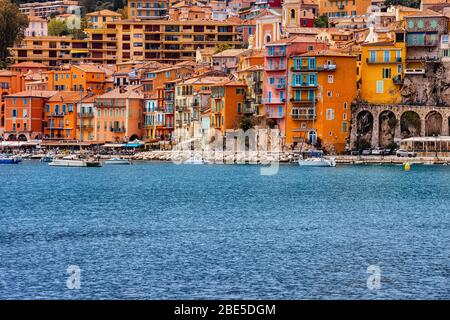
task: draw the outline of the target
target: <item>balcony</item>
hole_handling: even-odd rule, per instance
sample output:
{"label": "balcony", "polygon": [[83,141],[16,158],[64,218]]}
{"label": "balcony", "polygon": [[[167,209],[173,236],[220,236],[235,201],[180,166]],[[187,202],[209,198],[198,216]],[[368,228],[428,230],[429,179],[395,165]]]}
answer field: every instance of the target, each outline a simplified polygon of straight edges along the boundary
{"label": "balcony", "polygon": [[56,118],[60,117],[64,117],[65,115],[65,113],[59,113],[61,112],[55,113],[57,112],[53,112],[49,114],[49,117],[53,118],[57,117]]}
{"label": "balcony", "polygon": [[123,127],[111,127],[110,130],[112,132],[119,133],[121,132],[125,132],[125,128]]}
{"label": "balcony", "polygon": [[268,50],[267,52],[267,56],[270,57],[282,57],[286,56],[286,50],[279,49],[275,49],[273,50]]}
{"label": "balcony", "polygon": [[290,116],[291,116],[293,120],[314,120],[316,119],[316,115],[313,113],[291,113]]}
{"label": "balcony", "polygon": [[89,112],[85,113],[77,113],[77,117],[80,118],[92,118],[94,117],[94,113],[92,112]]}
{"label": "balcony", "polygon": [[77,126],[81,129],[88,130],[92,130],[94,128],[93,124],[80,124]]}
{"label": "balcony", "polygon": [[412,68],[406,68],[404,72],[406,74],[414,75],[419,74],[425,74],[425,69],[419,68],[414,69]]}
{"label": "balcony", "polygon": [[281,119],[285,117],[284,111],[283,113],[273,112],[274,113],[270,113],[266,115],[268,117],[266,118],[277,119]]}
{"label": "balcony", "polygon": [[273,72],[282,71],[286,70],[286,66],[283,64],[284,65],[274,64],[272,66],[268,65],[265,66],[265,71],[268,72]]}
{"label": "balcony", "polygon": [[370,58],[366,58],[366,63],[369,64],[395,64],[403,62],[401,57],[398,57],[394,59],[384,60],[385,59],[379,60],[371,60]]}
{"label": "balcony", "polygon": [[394,84],[399,85],[403,85],[403,80],[401,76],[402,75],[398,75],[392,78]]}
{"label": "balcony", "polygon": [[291,85],[292,87],[301,88],[313,88],[318,87],[318,84],[316,83],[292,83]]}
{"label": "balcony", "polygon": [[323,64],[325,65],[311,67],[309,66],[295,66],[291,67],[291,71],[296,72],[306,72],[325,71],[335,71],[337,67],[337,65],[335,64]]}
{"label": "balcony", "polygon": [[265,104],[284,104],[286,101],[286,99],[264,99],[263,102]]}
{"label": "balcony", "polygon": [[291,98],[290,101],[291,103],[304,104],[311,104],[317,102],[317,98],[312,99],[306,98],[307,99],[303,98],[299,97],[300,98],[293,97],[295,98]]}

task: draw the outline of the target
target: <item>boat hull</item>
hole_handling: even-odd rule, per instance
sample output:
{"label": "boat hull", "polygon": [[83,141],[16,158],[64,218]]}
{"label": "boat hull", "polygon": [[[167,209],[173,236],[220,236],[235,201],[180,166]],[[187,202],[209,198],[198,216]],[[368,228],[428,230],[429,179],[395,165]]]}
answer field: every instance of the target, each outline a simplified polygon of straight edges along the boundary
{"label": "boat hull", "polygon": [[12,158],[9,158],[5,159],[0,159],[0,164],[17,164],[21,162],[21,160],[19,159]]}
{"label": "boat hull", "polygon": [[64,167],[100,167],[102,166],[100,162],[95,161],[77,160],[54,160],[48,164],[49,166]]}
{"label": "boat hull", "polygon": [[322,159],[318,160],[311,160],[307,159],[305,160],[299,160],[299,166],[310,167],[335,167],[336,165],[335,161],[333,160]]}
{"label": "boat hull", "polygon": [[106,160],[105,163],[107,165],[131,165],[131,162],[127,160]]}

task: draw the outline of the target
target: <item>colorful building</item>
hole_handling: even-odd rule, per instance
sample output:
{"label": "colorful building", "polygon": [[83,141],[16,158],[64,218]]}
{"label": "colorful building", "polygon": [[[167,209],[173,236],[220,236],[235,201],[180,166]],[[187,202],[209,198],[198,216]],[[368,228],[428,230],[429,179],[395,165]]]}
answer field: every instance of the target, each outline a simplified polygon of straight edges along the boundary
{"label": "colorful building", "polygon": [[76,138],[77,126],[77,104],[79,103],[88,96],[86,92],[64,91],[58,91],[50,98],[49,98],[45,106],[44,115],[44,138],[47,139],[73,140]]}
{"label": "colorful building", "polygon": [[164,19],[168,17],[169,9],[169,2],[165,0],[129,0],[127,5],[128,19]]}
{"label": "colorful building", "polygon": [[105,142],[117,142],[132,141],[142,138],[143,120],[143,113],[144,95],[141,90],[141,86],[130,86],[123,88],[117,88],[95,98],[95,106],[96,110],[94,135],[96,141]]}
{"label": "colorful building", "polygon": [[5,102],[5,97],[8,95],[19,92],[24,90],[24,77],[18,72],[14,71],[0,70],[0,93],[1,97],[0,116],[0,136],[4,130],[5,124],[5,113],[6,109]]}
{"label": "colorful building", "polygon": [[387,41],[385,40],[380,42],[366,43],[362,44],[361,64],[360,97],[361,99],[374,104],[394,104],[401,103],[402,98],[400,92],[401,86],[404,78],[403,74],[405,67],[406,50],[404,42]]}
{"label": "colorful building", "polygon": [[23,141],[27,141],[35,139],[41,139],[44,129],[43,115],[44,111],[44,106],[51,97],[57,93],[53,91],[22,91],[4,97],[5,109],[5,124],[3,136],[5,140],[9,140],[13,141],[18,140]]}
{"label": "colorful building", "polygon": [[325,50],[321,51],[314,51],[299,55],[293,55],[289,62],[290,71],[289,94],[290,99],[288,104],[286,122],[286,145],[292,147],[299,145],[311,144],[315,145],[319,144],[328,151],[343,152],[349,136],[351,113],[351,104],[355,99],[357,94],[356,81],[356,57],[338,52]]}
{"label": "colorful building", "polygon": [[105,85],[106,73],[104,68],[100,66],[91,64],[83,64],[71,66],[65,70],[50,71],[48,74],[48,87],[53,90],[60,91],[89,91],[95,94],[101,94],[105,92]]}
{"label": "colorful building", "polygon": [[319,0],[319,14],[320,16],[324,15],[330,18],[337,17],[357,16],[367,14],[369,9],[372,4],[372,0]]}
{"label": "colorful building", "polygon": [[288,63],[288,57],[296,54],[300,54],[315,50],[328,48],[327,43],[321,42],[298,36],[295,36],[266,44],[267,49],[265,58],[264,73],[264,86],[263,90],[264,98],[264,106],[262,113],[268,120],[267,124],[271,127],[278,128],[282,137],[285,137],[286,123],[285,119],[286,112],[287,92],[289,80]]}
{"label": "colorful building", "polygon": [[218,130],[224,135],[228,129],[235,130],[240,128],[240,120],[244,115],[244,110],[246,102],[246,96],[247,86],[241,82],[233,80],[228,80],[211,86],[210,120],[211,128]]}

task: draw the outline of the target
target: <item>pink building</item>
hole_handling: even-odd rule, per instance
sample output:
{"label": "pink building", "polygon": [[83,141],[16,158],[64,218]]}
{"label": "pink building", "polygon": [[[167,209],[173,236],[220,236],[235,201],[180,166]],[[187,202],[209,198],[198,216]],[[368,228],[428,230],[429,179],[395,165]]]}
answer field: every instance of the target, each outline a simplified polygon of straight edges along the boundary
{"label": "pink building", "polygon": [[263,110],[260,110],[270,122],[268,125],[275,126],[280,129],[281,136],[285,138],[286,122],[285,118],[287,102],[289,98],[288,95],[289,80],[291,79],[288,63],[288,58],[294,55],[305,53],[309,51],[319,50],[328,48],[328,44],[321,42],[316,42],[308,38],[297,36],[293,36],[288,38],[266,44],[266,51],[264,67],[263,85],[264,89],[263,104]]}

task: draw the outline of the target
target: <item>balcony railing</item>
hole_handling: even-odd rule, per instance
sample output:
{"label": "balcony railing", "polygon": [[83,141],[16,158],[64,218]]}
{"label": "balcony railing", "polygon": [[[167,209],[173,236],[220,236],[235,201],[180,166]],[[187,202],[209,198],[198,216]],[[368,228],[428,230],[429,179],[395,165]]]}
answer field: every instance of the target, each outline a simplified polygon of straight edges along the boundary
{"label": "balcony railing", "polygon": [[286,101],[286,99],[263,99],[263,103],[266,104],[284,104]]}
{"label": "balcony railing", "polygon": [[110,130],[112,132],[125,132],[125,128],[123,127],[111,127]]}
{"label": "balcony railing", "polygon": [[77,117],[80,118],[90,118],[94,117],[94,113],[92,112],[89,112],[85,113],[77,113]]}
{"label": "balcony railing", "polygon": [[403,84],[403,80],[401,76],[402,75],[398,75],[392,78],[394,84],[398,85],[402,85]]}
{"label": "balcony railing", "polygon": [[291,113],[291,116],[293,120],[313,120],[317,117],[316,116],[315,114],[305,113]]}
{"label": "balcony railing", "polygon": [[291,67],[291,71],[296,72],[305,72],[324,71],[335,71],[337,67],[337,65],[335,64],[323,64],[325,65],[315,66],[295,66]]}
{"label": "balcony railing", "polygon": [[369,64],[394,64],[403,62],[401,57],[398,57],[394,59],[384,60],[386,59],[378,60],[373,60],[369,58],[366,58],[366,63]]}
{"label": "balcony railing", "polygon": [[317,102],[317,98],[309,99],[311,98],[294,97],[290,99],[290,102],[294,103],[298,103],[311,104],[315,102]]}

